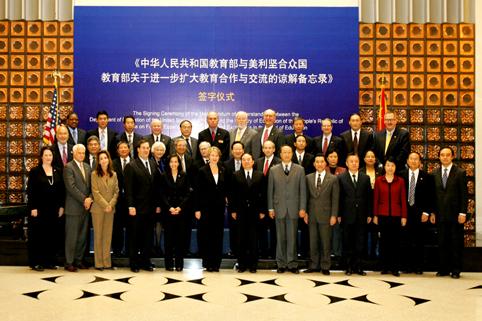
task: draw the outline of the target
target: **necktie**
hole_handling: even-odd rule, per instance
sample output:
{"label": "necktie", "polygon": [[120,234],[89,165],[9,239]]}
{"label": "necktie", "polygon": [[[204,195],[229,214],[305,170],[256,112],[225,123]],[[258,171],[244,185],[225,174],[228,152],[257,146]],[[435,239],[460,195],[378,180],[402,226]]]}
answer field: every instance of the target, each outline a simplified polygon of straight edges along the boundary
{"label": "necktie", "polygon": [[302,162],[302,158],[300,154],[298,157],[298,162],[301,166]]}
{"label": "necktie", "polygon": [[284,171],[285,175],[289,175],[289,170],[288,165],[285,165],[285,167]]}
{"label": "necktie", "polygon": [[448,169],[446,168],[444,168],[444,172],[442,178],[443,187],[445,190],[447,182],[448,178]]}
{"label": "necktie", "polygon": [[132,134],[128,134],[128,143],[131,157],[133,157],[134,148],[133,147]]}
{"label": "necktie", "polygon": [[318,173],[317,175],[316,188],[319,190],[321,190],[321,174]]}
{"label": "necktie", "polygon": [[190,138],[185,138],[187,146],[187,148],[189,155],[193,156],[192,155],[192,150],[191,145],[189,139]]}
{"label": "necktie", "polygon": [[326,136],[324,139],[322,150],[322,152],[325,156],[328,146],[328,140]]}
{"label": "necktie", "polygon": [[235,139],[235,141],[240,141],[241,139],[241,129],[238,128],[237,131]]}
{"label": "necktie", "polygon": [[67,155],[67,148],[65,144],[63,147],[63,152],[62,157],[63,165],[65,166],[67,163],[68,158]]}
{"label": "necktie", "polygon": [[186,169],[185,160],[184,156],[181,156],[181,163],[183,172],[187,173],[186,172]]}
{"label": "necktie", "polygon": [[156,138],[156,142],[159,142],[160,140],[160,135],[157,135]]}
{"label": "necktie", "polygon": [[73,139],[76,145],[78,142],[78,137],[77,130],[75,127],[72,132],[73,136]]}
{"label": "necktie", "polygon": [[356,175],[354,174],[352,175],[353,179],[353,182],[356,188],[357,185],[357,182]]}
{"label": "necktie", "polygon": [[95,160],[93,155],[88,156],[90,157],[90,165],[91,169],[93,169],[95,164]]}
{"label": "necktie", "polygon": [[80,163],[79,166],[81,173],[85,181],[86,178],[85,171],[82,163]]}
{"label": "necktie", "polygon": [[239,170],[241,166],[239,165],[241,165],[239,160],[235,160],[235,171],[238,171]]}
{"label": "necktie", "polygon": [[385,146],[385,154],[386,154],[388,147],[390,143],[391,137],[391,132],[389,132],[387,131]]}
{"label": "necktie", "polygon": [[264,176],[266,176],[268,172],[269,168],[269,162],[267,157],[264,165],[263,172]]}
{"label": "necktie", "polygon": [[215,137],[216,135],[215,131],[211,131],[212,141],[213,143],[215,141]]}
{"label": "necktie", "polygon": [[247,176],[246,179],[249,187],[250,184],[251,186],[251,181],[250,172],[247,172]]}
{"label": "necktie", "polygon": [[266,141],[267,139],[268,141],[269,133],[268,129],[265,128],[264,134],[263,137],[263,146]]}
{"label": "necktie", "polygon": [[148,161],[145,161],[145,166],[149,173],[150,175],[151,173],[151,171]]}
{"label": "necktie", "polygon": [[358,155],[358,141],[357,132],[354,133],[353,146],[354,154]]}
{"label": "necktie", "polygon": [[127,159],[125,158],[123,159],[122,170],[124,170],[126,165],[127,165]]}
{"label": "necktie", "polygon": [[106,138],[105,129],[102,129],[101,132],[101,138],[100,136],[101,144],[101,150],[106,150],[106,144],[105,142]]}
{"label": "necktie", "polygon": [[408,201],[410,206],[412,206],[414,205],[415,197],[415,176],[413,171],[410,179],[409,194],[409,196]]}

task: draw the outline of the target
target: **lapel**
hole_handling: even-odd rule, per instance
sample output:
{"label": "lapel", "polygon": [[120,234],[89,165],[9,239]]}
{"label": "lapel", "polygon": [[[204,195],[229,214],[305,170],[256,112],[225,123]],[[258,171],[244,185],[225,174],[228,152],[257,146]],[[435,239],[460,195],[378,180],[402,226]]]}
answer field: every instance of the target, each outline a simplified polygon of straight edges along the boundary
{"label": "lapel", "polygon": [[[141,169],[141,171],[150,179],[148,180],[152,180],[152,176],[149,172],[144,163],[139,157],[137,160],[138,165]],[[151,174],[154,169],[151,165],[148,159],[149,166],[151,167]]]}
{"label": "lapel", "polygon": [[[72,161],[72,164],[74,169],[82,179],[85,183],[87,179],[88,178],[86,177],[84,178],[81,171],[79,167],[75,161]],[[86,172],[85,162],[81,162],[81,165],[84,166],[84,172],[87,177],[87,170]]]}
{"label": "lapel", "polygon": [[[393,132],[388,146],[387,148],[387,152],[386,154],[390,153],[388,152],[393,148],[393,144],[394,145],[398,135],[398,128],[396,127]],[[386,141],[386,136],[387,132],[385,129],[384,142],[383,148],[385,147]]]}
{"label": "lapel", "polygon": [[448,176],[446,187],[445,189],[447,189],[449,185],[453,180],[456,174],[455,175],[456,169],[456,167],[453,163],[452,166]]}
{"label": "lapel", "polygon": [[[310,185],[313,191],[314,191],[314,195],[318,197],[320,193],[316,186],[316,182],[317,174],[319,174],[315,171],[312,176],[309,182]],[[322,185],[323,187],[323,182]]]}

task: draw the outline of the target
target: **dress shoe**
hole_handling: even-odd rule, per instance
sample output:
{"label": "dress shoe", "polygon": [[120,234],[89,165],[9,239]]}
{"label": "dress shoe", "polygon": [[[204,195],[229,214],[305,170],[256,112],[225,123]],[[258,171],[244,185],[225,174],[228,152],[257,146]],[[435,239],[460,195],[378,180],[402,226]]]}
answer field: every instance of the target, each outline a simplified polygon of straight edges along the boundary
{"label": "dress shoe", "polygon": [[284,273],[286,270],[286,268],[280,267],[278,268],[277,269],[277,273]]}
{"label": "dress shoe", "polygon": [[172,267],[166,267],[166,269],[165,267],[166,271],[174,271],[174,268]]}
{"label": "dress shoe", "polygon": [[205,271],[209,272],[213,272],[213,268],[209,267],[205,269],[207,270]]}
{"label": "dress shoe", "polygon": [[146,266],[142,268],[143,270],[151,272],[155,270],[154,269],[151,265],[147,265],[149,266]]}
{"label": "dress shoe", "polygon": [[447,272],[440,271],[436,273],[436,276],[439,277],[447,276],[450,274]]}
{"label": "dress shoe", "polygon": [[423,273],[423,271],[421,270],[416,270],[415,273],[417,275],[422,275]]}
{"label": "dress shoe", "polygon": [[387,270],[382,270],[381,273],[383,275],[389,274],[389,271]]}
{"label": "dress shoe", "polygon": [[88,269],[88,266],[81,262],[81,263],[76,264],[76,267],[79,269]]}
{"label": "dress shoe", "polygon": [[320,269],[313,269],[309,268],[305,270],[304,269],[303,273],[312,273],[319,272],[322,270]]}
{"label": "dress shoe", "polygon": [[238,273],[242,273],[246,271],[246,269],[244,268],[238,268],[237,272],[238,270]]}
{"label": "dress shoe", "polygon": [[135,267],[131,267],[130,270],[135,273],[138,273],[139,272],[139,268]]}
{"label": "dress shoe", "polygon": [[299,272],[298,268],[290,268],[289,271],[294,274],[299,274]]}
{"label": "dress shoe", "polygon": [[392,274],[393,276],[397,277],[401,276],[400,275],[399,271],[393,271]]}
{"label": "dress shoe", "polygon": [[460,273],[458,272],[453,272],[451,275],[452,278],[455,279],[459,279],[460,277]]}
{"label": "dress shoe", "polygon": [[212,271],[215,272],[219,272],[219,268],[212,268]]}
{"label": "dress shoe", "polygon": [[112,266],[110,267],[104,267],[104,270],[116,270],[116,268]]}
{"label": "dress shoe", "polygon": [[71,265],[69,265],[65,267],[65,270],[71,272],[77,272],[78,270],[75,266]]}
{"label": "dress shoe", "polygon": [[351,269],[347,269],[345,273],[345,275],[350,276],[352,275],[353,271]]}
{"label": "dress shoe", "polygon": [[255,268],[250,268],[249,271],[251,273],[256,273],[257,271],[257,269]]}
{"label": "dress shoe", "polygon": [[364,271],[360,269],[361,270],[359,270],[355,273],[361,276],[366,276],[367,275],[365,271],[364,273]]}
{"label": "dress shoe", "polygon": [[47,269],[57,270],[58,268],[59,267],[53,264],[47,264],[49,265],[45,265],[44,268]]}
{"label": "dress shoe", "polygon": [[102,267],[95,267],[95,269],[99,271],[103,271],[105,269]]}
{"label": "dress shoe", "polygon": [[174,269],[178,272],[179,272],[183,271],[183,267],[177,267]]}
{"label": "dress shoe", "polygon": [[322,269],[321,272],[323,275],[330,275],[330,271],[328,270]]}
{"label": "dress shoe", "polygon": [[44,269],[41,265],[36,265],[31,267],[32,269],[32,270],[40,272],[45,270]]}

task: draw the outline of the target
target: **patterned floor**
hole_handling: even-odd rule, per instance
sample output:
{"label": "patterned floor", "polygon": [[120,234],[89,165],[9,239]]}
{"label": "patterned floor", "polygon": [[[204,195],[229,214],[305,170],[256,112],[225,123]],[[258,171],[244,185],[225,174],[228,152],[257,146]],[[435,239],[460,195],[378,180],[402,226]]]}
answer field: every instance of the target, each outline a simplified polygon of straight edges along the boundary
{"label": "patterned floor", "polygon": [[1,320],[73,320],[236,320],[362,320],[482,320],[482,273],[463,273],[461,279],[436,278],[433,273],[426,273],[422,276],[410,275],[398,278],[373,272],[364,277],[358,276],[347,277],[341,272],[334,271],[330,277],[319,274],[278,274],[273,271],[260,271],[255,274],[223,270],[219,273],[207,273],[197,269],[187,269],[183,272],[169,272],[163,271],[133,273],[127,269],[100,272],[92,269],[76,273],[68,273],[63,270],[31,271],[24,267],[0,267],[0,296]]}

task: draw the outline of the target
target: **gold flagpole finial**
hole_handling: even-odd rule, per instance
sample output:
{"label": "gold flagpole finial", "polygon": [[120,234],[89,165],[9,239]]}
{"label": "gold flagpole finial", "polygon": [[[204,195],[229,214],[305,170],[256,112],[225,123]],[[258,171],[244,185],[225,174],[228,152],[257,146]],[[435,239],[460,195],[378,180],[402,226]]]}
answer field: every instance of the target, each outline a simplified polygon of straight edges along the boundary
{"label": "gold flagpole finial", "polygon": [[57,70],[55,70],[52,74],[53,79],[54,77],[55,87],[58,87],[58,81],[61,77],[62,76],[60,72]]}

